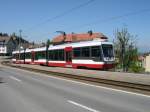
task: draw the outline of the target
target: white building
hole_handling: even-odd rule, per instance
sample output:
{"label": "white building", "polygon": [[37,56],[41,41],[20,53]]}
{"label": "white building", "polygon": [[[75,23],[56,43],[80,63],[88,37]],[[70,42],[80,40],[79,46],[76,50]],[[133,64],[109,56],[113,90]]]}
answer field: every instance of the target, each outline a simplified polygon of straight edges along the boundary
{"label": "white building", "polygon": [[145,58],[144,62],[145,64],[145,70],[146,72],[150,72],[150,53],[146,55]]}
{"label": "white building", "polygon": [[16,46],[16,44],[13,39],[12,37],[6,36],[0,36],[0,56],[10,56],[13,50],[15,50]]}

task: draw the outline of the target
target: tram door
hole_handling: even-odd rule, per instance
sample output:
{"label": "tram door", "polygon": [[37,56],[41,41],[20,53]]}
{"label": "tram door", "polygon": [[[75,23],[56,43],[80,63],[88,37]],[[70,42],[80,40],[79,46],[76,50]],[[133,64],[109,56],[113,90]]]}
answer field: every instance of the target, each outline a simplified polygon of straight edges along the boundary
{"label": "tram door", "polygon": [[65,55],[66,67],[72,67],[72,47],[66,47],[65,50]]}

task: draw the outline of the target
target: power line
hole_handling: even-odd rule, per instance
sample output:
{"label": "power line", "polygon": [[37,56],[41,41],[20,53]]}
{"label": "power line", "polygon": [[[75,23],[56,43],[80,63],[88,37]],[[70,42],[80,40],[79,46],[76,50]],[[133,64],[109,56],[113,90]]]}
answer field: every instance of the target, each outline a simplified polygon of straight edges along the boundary
{"label": "power line", "polygon": [[55,16],[44,21],[40,23],[35,25],[32,27],[26,30],[31,30],[39,26],[46,24],[48,22],[50,22],[62,17],[70,13],[83,7],[86,6],[92,2],[96,1],[94,0],[88,0],[88,1],[81,4],[70,9],[65,11],[62,13]]}
{"label": "power line", "polygon": [[[131,16],[143,13],[148,12],[150,11],[150,9],[143,9],[141,10],[140,10],[132,12],[117,16],[115,16],[101,20],[99,20],[88,23],[81,25],[71,27],[67,28],[68,29],[71,29],[74,28],[72,29],[76,28],[80,29],[86,26],[88,26],[92,25],[106,22],[118,19]],[[52,32],[50,33],[46,33],[44,34],[45,36],[52,33],[54,33],[56,32]],[[66,29],[64,30],[63,31],[67,30]],[[43,36],[42,34],[41,36]]]}
{"label": "power line", "polygon": [[[126,17],[135,15],[143,13],[148,12],[150,11],[150,9],[142,9],[144,10],[140,10],[132,12],[117,16],[115,16],[101,20],[99,20],[88,23],[81,25],[71,27],[67,28],[68,29],[71,29],[74,28],[72,29],[76,28],[80,29],[86,26],[97,24],[107,22],[109,21],[118,19]],[[47,35],[51,33],[44,33],[46,34],[42,34],[46,36]],[[63,31],[67,30],[66,29],[64,30]],[[54,31],[53,33],[55,33]],[[41,36],[42,36],[42,35],[41,34]]]}
{"label": "power line", "polygon": [[66,29],[78,28],[82,28],[86,26],[97,24],[110,21],[113,20],[114,20],[126,17],[135,15],[143,13],[148,12],[150,11],[150,9],[145,9],[136,11],[128,13],[127,13],[123,15],[115,16],[101,20],[99,20],[88,23],[82,25],[74,26]]}

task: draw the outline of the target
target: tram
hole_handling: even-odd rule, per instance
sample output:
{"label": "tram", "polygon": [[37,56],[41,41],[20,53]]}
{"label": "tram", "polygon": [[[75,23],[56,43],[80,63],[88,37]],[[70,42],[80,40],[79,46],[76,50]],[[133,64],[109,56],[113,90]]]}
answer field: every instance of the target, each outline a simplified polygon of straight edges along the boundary
{"label": "tram", "polygon": [[44,47],[39,48],[22,50],[13,52],[13,57],[12,59],[13,63],[22,64],[35,64],[51,66],[56,67],[63,67],[80,68],[84,68],[103,69],[110,69],[114,67],[114,63],[115,59],[114,56],[113,43],[109,42],[105,39],[98,39],[100,40],[84,41],[72,43],[66,43],[58,45],[50,45],[48,48]]}

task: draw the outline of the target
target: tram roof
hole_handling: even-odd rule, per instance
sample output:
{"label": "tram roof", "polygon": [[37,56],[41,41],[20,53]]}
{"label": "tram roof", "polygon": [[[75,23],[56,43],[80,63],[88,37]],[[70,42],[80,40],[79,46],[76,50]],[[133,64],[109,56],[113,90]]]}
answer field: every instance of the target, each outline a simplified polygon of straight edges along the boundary
{"label": "tram roof", "polygon": [[[48,49],[48,50],[63,49],[66,47],[74,47],[72,48],[80,47],[93,46],[97,46],[103,44],[111,44],[112,46],[112,42],[104,41],[96,40],[92,40],[94,41],[84,41],[73,43],[69,43],[58,45],[50,45]],[[45,51],[46,49],[46,47],[42,47],[40,48],[30,49],[26,49],[25,53],[26,52],[37,51]],[[13,54],[21,52],[19,53],[22,53],[24,52],[24,50],[20,50],[20,52],[18,49],[17,51],[13,51]]]}
{"label": "tram roof", "polygon": [[46,50],[46,47],[42,47],[40,48],[36,48],[31,51],[42,51]]}
{"label": "tram roof", "polygon": [[93,46],[95,46],[103,44],[111,44],[112,46],[112,42],[104,41],[100,41],[95,40],[91,41],[85,41],[73,43],[69,43],[58,45],[53,45],[55,46],[51,45],[49,48],[49,50],[56,49],[64,49],[66,47],[74,47],[72,48],[80,47]]}

